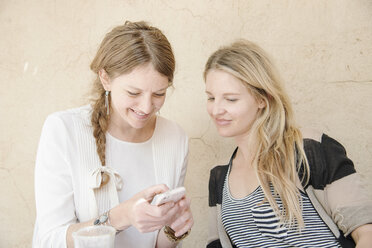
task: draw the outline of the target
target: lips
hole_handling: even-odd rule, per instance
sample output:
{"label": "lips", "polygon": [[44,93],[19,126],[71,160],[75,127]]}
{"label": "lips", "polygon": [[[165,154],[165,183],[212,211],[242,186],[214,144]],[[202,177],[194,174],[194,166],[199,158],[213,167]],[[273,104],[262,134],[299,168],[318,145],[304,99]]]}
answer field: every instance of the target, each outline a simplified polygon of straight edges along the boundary
{"label": "lips", "polygon": [[230,124],[231,122],[231,120],[223,119],[216,118],[215,121],[215,123],[219,126],[226,126]]}
{"label": "lips", "polygon": [[132,113],[134,113],[135,117],[138,119],[143,120],[147,119],[150,115],[151,114],[145,114],[141,112],[136,111],[133,109],[131,109]]}

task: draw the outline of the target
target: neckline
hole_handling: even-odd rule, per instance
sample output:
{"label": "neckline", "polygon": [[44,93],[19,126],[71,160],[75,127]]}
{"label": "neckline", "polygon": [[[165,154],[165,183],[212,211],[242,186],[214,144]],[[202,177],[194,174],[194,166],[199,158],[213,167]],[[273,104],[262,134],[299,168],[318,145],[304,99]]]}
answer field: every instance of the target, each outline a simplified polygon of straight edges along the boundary
{"label": "neckline", "polygon": [[150,143],[154,138],[157,132],[158,128],[159,116],[156,116],[155,125],[154,130],[151,136],[146,140],[142,142],[133,142],[122,140],[111,135],[107,130],[106,135],[107,136],[112,140],[118,143],[129,145],[135,145],[133,146],[140,145],[144,145]]}
{"label": "neckline", "polygon": [[225,185],[227,192],[227,193],[229,197],[232,201],[241,201],[245,200],[249,198],[253,195],[257,193],[261,188],[261,186],[259,185],[251,192],[241,198],[237,198],[233,196],[230,190],[229,181],[229,177],[230,171],[232,164],[233,157],[235,157],[235,152],[236,154],[237,149],[236,149],[230,162],[229,165],[225,180]]}

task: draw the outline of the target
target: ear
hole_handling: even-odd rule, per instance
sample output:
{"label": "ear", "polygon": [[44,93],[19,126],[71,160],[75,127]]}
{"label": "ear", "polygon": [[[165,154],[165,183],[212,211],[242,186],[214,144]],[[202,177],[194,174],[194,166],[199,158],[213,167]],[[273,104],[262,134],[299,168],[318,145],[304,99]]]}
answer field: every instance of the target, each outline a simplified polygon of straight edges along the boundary
{"label": "ear", "polygon": [[103,86],[106,91],[111,91],[110,77],[109,76],[105,70],[104,69],[100,69],[98,73],[100,80]]}
{"label": "ear", "polygon": [[258,99],[257,103],[258,101],[258,106],[261,110],[262,109],[266,107],[266,103],[265,99],[262,98]]}

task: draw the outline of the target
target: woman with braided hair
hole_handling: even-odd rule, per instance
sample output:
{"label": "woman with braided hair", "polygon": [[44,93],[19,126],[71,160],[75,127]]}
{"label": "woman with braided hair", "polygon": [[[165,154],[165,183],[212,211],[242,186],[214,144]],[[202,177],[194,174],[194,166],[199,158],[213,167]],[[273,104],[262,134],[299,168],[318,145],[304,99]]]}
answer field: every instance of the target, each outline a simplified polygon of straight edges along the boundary
{"label": "woman with braided hair", "polygon": [[[39,144],[35,169],[35,195],[37,215],[33,240],[33,247],[73,247],[72,233],[82,227],[101,224],[113,226],[117,231],[115,247],[176,247],[178,237],[185,237],[193,224],[189,200],[185,197],[177,202],[154,206],[150,204],[154,195],[183,185],[187,165],[188,139],[184,131],[175,123],[157,115],[165,100],[167,88],[172,85],[175,63],[173,52],[167,39],[160,30],[143,22],[128,22],[115,28],[105,36],[91,64],[91,70],[98,75],[94,83],[94,99],[91,105],[51,114],[44,124]],[[159,230],[165,226],[176,231],[172,237]]]}

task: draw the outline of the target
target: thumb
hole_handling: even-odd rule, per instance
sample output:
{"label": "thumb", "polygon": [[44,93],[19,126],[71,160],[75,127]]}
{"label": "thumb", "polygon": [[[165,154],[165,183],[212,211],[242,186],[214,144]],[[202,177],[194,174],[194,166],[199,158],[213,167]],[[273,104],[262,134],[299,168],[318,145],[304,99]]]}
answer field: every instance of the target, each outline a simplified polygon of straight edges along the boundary
{"label": "thumb", "polygon": [[164,184],[157,184],[159,185],[155,185],[148,188],[143,191],[143,198],[147,200],[147,201],[151,201],[156,194],[159,194],[164,192],[170,189]]}

